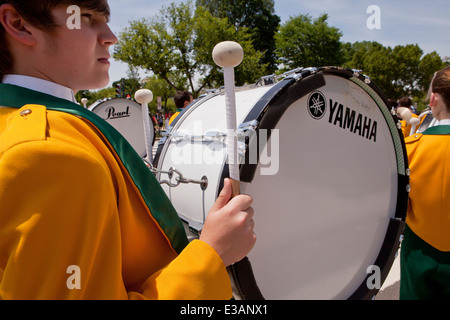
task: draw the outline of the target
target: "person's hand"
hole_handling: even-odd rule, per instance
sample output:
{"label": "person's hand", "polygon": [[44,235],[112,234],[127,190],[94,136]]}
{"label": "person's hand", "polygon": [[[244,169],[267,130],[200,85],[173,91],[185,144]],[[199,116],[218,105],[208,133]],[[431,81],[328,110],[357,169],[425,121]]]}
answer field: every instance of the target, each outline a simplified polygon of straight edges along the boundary
{"label": "person's hand", "polygon": [[256,241],[256,236],[254,233],[254,223],[253,219],[254,211],[251,206],[253,199],[247,195],[239,195],[231,199],[232,195],[231,183],[229,179],[225,179],[223,188],[213,207],[210,211],[206,220],[201,234],[200,239],[210,245],[218,254],[222,259],[225,265],[228,266],[243,259],[250,251],[253,247]]}

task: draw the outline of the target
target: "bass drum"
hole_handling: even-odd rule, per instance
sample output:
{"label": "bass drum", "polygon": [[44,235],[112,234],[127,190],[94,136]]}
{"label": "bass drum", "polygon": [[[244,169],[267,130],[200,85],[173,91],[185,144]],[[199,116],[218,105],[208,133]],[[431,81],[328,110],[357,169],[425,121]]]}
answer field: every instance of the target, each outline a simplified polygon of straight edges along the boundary
{"label": "bass drum", "polygon": [[[240,166],[241,192],[254,198],[256,245],[247,258],[229,268],[235,299],[372,299],[387,276],[398,250],[407,208],[409,171],[403,138],[396,116],[391,113],[387,99],[368,78],[355,71],[336,67],[297,69],[281,79],[262,79],[267,85],[258,84],[236,90],[236,97],[239,145],[242,162]],[[205,176],[209,182],[206,190],[195,184],[181,184],[177,187],[163,186],[177,210],[191,239],[200,233],[205,219],[223,185],[223,179],[229,175],[225,143],[226,129],[225,99],[222,90],[205,96],[180,115],[165,139],[160,142],[155,162],[157,168],[165,172],[174,167],[186,178],[198,180]],[[162,172],[158,178],[162,180],[166,178]]]}
{"label": "bass drum", "polygon": [[[131,145],[138,154],[143,158],[146,156],[145,135],[141,105],[133,100],[122,98],[115,98],[92,105],[88,109],[93,112],[113,126]],[[153,144],[155,140],[155,124],[151,121],[150,135],[149,140]]]}

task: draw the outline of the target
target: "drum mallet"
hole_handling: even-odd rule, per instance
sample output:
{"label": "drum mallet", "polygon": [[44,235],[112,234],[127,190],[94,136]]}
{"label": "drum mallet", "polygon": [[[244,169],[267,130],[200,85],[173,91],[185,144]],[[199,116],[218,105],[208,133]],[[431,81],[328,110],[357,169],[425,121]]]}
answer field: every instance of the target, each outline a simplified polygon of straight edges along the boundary
{"label": "drum mallet", "polygon": [[87,108],[87,104],[88,100],[87,98],[82,98],[81,101],[82,103],[84,108]]}
{"label": "drum mallet", "polygon": [[227,121],[227,137],[226,141],[227,145],[227,150],[229,165],[229,169],[233,192],[233,196],[240,195],[240,179],[238,158],[237,141],[236,128],[237,130],[236,110],[235,87],[234,67],[238,66],[242,62],[244,54],[241,45],[235,42],[229,41],[225,41],[216,45],[213,50],[212,54],[214,62],[224,70],[224,78],[225,98]]}
{"label": "drum mallet", "polygon": [[401,119],[405,121],[407,125],[411,124],[411,130],[410,135],[414,134],[415,132],[416,126],[420,123],[420,119],[418,118],[414,118],[412,117],[412,113],[409,108],[403,107],[398,107],[397,110],[398,114],[400,115]]}
{"label": "drum mallet", "polygon": [[402,107],[398,107],[397,110],[398,114],[400,115],[401,119],[405,121],[408,126],[412,117],[412,113],[408,108]]}
{"label": "drum mallet", "polygon": [[144,135],[146,151],[147,154],[145,159],[149,164],[153,164],[153,147],[152,142],[150,138],[152,134],[151,132],[152,128],[150,124],[150,117],[149,112],[148,105],[153,99],[153,94],[151,90],[145,89],[141,89],[135,92],[135,98],[136,101],[141,104],[144,128]]}

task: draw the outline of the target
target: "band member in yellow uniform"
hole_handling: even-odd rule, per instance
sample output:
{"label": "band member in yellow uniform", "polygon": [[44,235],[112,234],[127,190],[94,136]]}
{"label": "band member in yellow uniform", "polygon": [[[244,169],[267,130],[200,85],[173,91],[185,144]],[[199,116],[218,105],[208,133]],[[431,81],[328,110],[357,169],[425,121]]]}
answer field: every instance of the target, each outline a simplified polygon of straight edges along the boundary
{"label": "band member in yellow uniform", "polygon": [[[410,98],[406,97],[403,97],[399,99],[398,103],[398,107],[400,108],[404,108],[408,109],[411,113],[411,117],[414,118],[418,118],[418,116],[414,113],[413,113],[411,108],[412,106],[412,102]],[[405,137],[406,137],[410,136],[411,132],[412,125],[411,123],[407,123],[404,119],[401,120],[402,126],[402,132],[404,136]]]}
{"label": "band member in yellow uniform", "polygon": [[[245,257],[254,245],[252,197],[243,195],[231,199],[231,188],[228,179],[208,217],[199,240],[189,243],[177,214],[156,180],[124,138],[109,125],[74,102],[74,94],[77,90],[104,87],[109,81],[109,48],[118,40],[108,27],[109,7],[106,0],[38,0],[34,1],[0,0],[0,147],[0,299],[231,299],[231,284],[225,267]],[[76,11],[74,7],[80,9],[80,28],[69,28],[67,22]]]}
{"label": "band member in yellow uniform", "polygon": [[434,117],[439,121],[439,125],[431,127],[421,134],[417,133],[405,139],[411,173],[411,187],[409,208],[407,213],[406,226],[401,251],[401,274],[400,299],[450,299],[450,170],[450,66],[438,71],[431,85],[432,92],[430,100],[430,106]]}
{"label": "band member in yellow uniform", "polygon": [[169,121],[169,125],[173,124],[172,123],[183,110],[193,102],[193,94],[187,91],[178,91],[175,96],[174,98],[175,104],[177,108],[177,112],[172,115]]}

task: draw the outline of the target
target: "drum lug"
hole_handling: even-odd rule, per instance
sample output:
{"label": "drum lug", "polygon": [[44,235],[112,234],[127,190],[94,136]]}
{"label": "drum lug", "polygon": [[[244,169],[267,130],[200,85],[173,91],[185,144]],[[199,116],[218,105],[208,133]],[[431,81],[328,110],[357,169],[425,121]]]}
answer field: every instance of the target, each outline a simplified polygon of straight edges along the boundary
{"label": "drum lug", "polygon": [[277,77],[274,75],[268,75],[270,76],[265,76],[260,78],[256,83],[255,86],[258,87],[272,85],[277,83]]}
{"label": "drum lug", "polygon": [[302,68],[302,67],[286,72],[288,73],[285,73],[281,76],[285,76],[285,79],[292,79],[296,82],[302,80],[304,77],[315,74],[320,70],[318,68],[314,67]]}
{"label": "drum lug", "polygon": [[353,75],[353,77],[358,78],[362,80],[361,77],[363,78],[365,79],[363,79],[366,84],[370,84],[371,82],[371,81],[370,77],[367,76],[362,74],[362,70],[352,69]]}
{"label": "drum lug", "polygon": [[251,130],[255,131],[258,126],[259,126],[259,122],[256,120],[251,120],[253,121],[246,122],[241,124],[237,129],[237,133],[238,137],[244,135],[246,131]]}
{"label": "drum lug", "polygon": [[354,69],[352,69],[353,75],[353,77],[358,78],[359,78],[362,72],[362,70]]}
{"label": "drum lug", "polygon": [[241,124],[237,129],[238,145],[238,150],[240,158],[239,160],[241,164],[243,162],[242,161],[245,157],[245,155],[247,151],[248,146],[248,142],[246,142],[246,137],[250,137],[249,138],[251,141],[252,137],[256,136],[256,129],[257,129],[259,125],[259,121],[255,120],[253,120]]}

